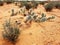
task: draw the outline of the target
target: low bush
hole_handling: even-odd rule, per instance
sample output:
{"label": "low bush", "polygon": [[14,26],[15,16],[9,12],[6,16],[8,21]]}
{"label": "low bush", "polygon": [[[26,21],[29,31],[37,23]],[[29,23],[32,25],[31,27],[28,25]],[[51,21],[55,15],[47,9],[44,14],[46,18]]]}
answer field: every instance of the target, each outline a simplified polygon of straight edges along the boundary
{"label": "low bush", "polygon": [[31,6],[32,4],[32,8],[37,8],[37,7],[39,3],[40,2],[36,1],[38,2],[34,1],[30,3],[32,3]]}
{"label": "low bush", "polygon": [[13,27],[10,22],[10,21],[11,20],[7,21],[6,22],[4,25],[4,30],[2,34],[3,34],[3,38],[11,42],[12,42],[13,45],[15,45],[16,42],[19,36],[20,32],[19,33],[19,28],[18,27],[14,25]]}
{"label": "low bush", "polygon": [[56,8],[60,9],[60,2],[57,2],[55,5]]}
{"label": "low bush", "polygon": [[18,7],[22,7],[25,6],[27,10],[31,9],[32,8],[37,8],[38,4],[38,3],[34,1],[32,2],[24,1],[20,3],[22,4]]}
{"label": "low bush", "polygon": [[48,3],[48,4],[44,6],[47,12],[48,11],[52,11],[52,10],[54,6],[50,3]]}
{"label": "low bush", "polygon": [[5,3],[10,4],[13,2],[8,1]]}
{"label": "low bush", "polygon": [[38,3],[44,5],[47,1],[41,1]]}

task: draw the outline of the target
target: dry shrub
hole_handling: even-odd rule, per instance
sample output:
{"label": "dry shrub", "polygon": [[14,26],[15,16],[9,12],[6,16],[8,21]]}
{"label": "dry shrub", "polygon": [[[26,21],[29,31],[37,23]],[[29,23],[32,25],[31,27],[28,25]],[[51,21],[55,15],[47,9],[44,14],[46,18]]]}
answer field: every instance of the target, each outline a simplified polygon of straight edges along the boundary
{"label": "dry shrub", "polygon": [[7,40],[13,44],[14,45],[15,45],[16,42],[18,38],[20,33],[19,29],[16,25],[12,26],[10,22],[10,21],[11,20],[7,21],[6,22],[4,25],[4,30],[2,34],[3,34],[3,38]]}

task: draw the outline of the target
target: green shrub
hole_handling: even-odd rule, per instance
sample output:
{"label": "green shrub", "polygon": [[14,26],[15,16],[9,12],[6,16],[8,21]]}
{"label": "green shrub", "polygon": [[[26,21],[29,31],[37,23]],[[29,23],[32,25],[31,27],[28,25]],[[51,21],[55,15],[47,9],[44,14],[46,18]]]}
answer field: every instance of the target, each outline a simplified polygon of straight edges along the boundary
{"label": "green shrub", "polygon": [[10,21],[11,20],[7,21],[6,22],[4,25],[4,30],[2,34],[3,34],[3,38],[11,42],[13,42],[11,43],[15,45],[15,44],[18,38],[20,33],[19,30],[19,29],[16,25],[12,26]]}
{"label": "green shrub", "polygon": [[46,16],[43,12],[41,16],[43,17],[47,17]]}
{"label": "green shrub", "polygon": [[48,4],[44,6],[46,11],[52,11],[53,7],[54,7],[53,4],[49,3]]}

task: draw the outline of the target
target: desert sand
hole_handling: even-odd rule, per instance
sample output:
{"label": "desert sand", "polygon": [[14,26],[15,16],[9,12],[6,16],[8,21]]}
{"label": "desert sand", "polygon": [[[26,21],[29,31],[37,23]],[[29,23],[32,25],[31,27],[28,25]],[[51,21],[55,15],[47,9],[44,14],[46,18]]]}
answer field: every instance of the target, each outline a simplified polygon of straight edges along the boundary
{"label": "desert sand", "polygon": [[[21,32],[19,36],[18,43],[17,41],[16,45],[60,45],[60,10],[58,9],[54,9],[50,12],[46,12],[43,6],[44,5],[39,5],[37,9],[34,10],[38,13],[45,13],[47,17],[54,15],[55,17],[56,18],[45,22],[38,23],[34,22],[32,22],[32,25],[31,23],[29,27],[26,25],[24,23],[22,27],[20,27],[21,31]],[[0,45],[10,45],[10,43],[3,40],[2,33],[3,29],[4,31],[3,25],[6,19],[8,20],[10,17],[12,21],[12,23],[16,20],[20,20],[23,24],[23,19],[20,19],[20,17],[21,17],[25,18],[23,16],[19,14],[15,16],[10,16],[11,14],[11,9],[14,9],[15,11],[15,13],[18,9],[18,7],[13,4],[4,4],[4,6],[0,6]]]}

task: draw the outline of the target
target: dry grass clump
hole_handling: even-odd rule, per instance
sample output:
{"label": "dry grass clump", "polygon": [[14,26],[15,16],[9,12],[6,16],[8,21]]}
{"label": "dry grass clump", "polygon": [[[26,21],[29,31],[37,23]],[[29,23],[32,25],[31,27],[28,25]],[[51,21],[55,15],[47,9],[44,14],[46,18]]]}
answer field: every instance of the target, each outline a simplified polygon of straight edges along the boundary
{"label": "dry grass clump", "polygon": [[18,27],[17,26],[17,25],[12,26],[10,22],[10,21],[11,20],[7,21],[6,22],[4,25],[4,30],[2,34],[4,39],[9,41],[10,42],[14,45],[15,45],[16,42],[19,36],[20,32]]}

